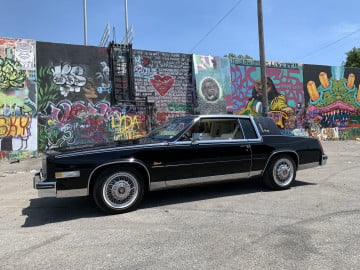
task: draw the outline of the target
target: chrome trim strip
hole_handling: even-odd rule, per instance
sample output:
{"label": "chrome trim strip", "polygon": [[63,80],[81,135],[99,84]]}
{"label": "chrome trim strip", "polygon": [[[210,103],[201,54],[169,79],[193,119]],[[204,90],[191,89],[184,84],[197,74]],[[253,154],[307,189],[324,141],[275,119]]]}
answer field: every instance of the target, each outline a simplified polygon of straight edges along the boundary
{"label": "chrome trim strip", "polygon": [[322,155],[321,164],[320,163],[321,166],[326,165],[328,158],[329,157],[325,154]]}
{"label": "chrome trim strip", "polygon": [[58,190],[56,196],[56,197],[60,198],[73,197],[87,196],[88,194],[88,189],[86,188],[82,188],[84,189],[78,189],[62,190]]}
{"label": "chrome trim strip", "polygon": [[298,165],[298,170],[302,170],[312,168],[319,166],[320,166],[319,162],[312,162],[314,163],[310,163],[302,164]]}
{"label": "chrome trim strip", "polygon": [[152,191],[166,189],[166,181],[158,181],[156,182],[151,182],[149,188],[150,191]]}
{"label": "chrome trim strip", "polygon": [[56,197],[56,182],[37,182],[39,183],[35,183],[35,187],[38,191],[38,197],[42,198],[47,197]]}
{"label": "chrome trim strip", "polygon": [[251,171],[249,177],[258,176],[260,176],[262,174],[262,170],[257,170],[259,171]]}
{"label": "chrome trim strip", "polygon": [[[118,164],[128,164],[135,163],[141,165],[145,170],[147,174],[148,178],[147,180],[150,187],[150,174],[148,169],[144,163],[138,160],[133,159],[135,158],[129,158],[131,159],[111,162],[102,164],[96,167],[90,174],[88,180],[87,189],[87,193],[89,196],[90,185],[90,181],[92,177],[92,176],[95,172],[97,170],[102,167],[109,165]],[[144,180],[146,180],[145,178]]]}
{"label": "chrome trim strip", "polygon": [[175,145],[193,145],[193,142],[191,141],[181,141],[177,140],[168,144]]}
{"label": "chrome trim strip", "polygon": [[246,115],[242,115],[226,114],[211,114],[205,115],[205,114],[203,115],[197,115],[197,116],[194,120],[210,118],[233,118],[235,119],[242,118],[248,119],[252,116]]}
{"label": "chrome trim strip", "polygon": [[209,176],[204,177],[190,178],[174,180],[164,181],[158,182],[154,182],[150,184],[150,189],[151,191],[159,189],[171,188],[184,186],[198,184],[215,182],[219,182],[223,181],[241,179],[248,179],[250,173],[246,172],[247,173],[240,173],[223,175]]}
{"label": "chrome trim strip", "polygon": [[213,140],[203,140],[197,141],[199,145],[200,144],[211,144],[215,143],[220,144],[218,143],[225,144],[234,144],[243,143],[247,143],[247,140],[245,139],[215,139]]}
{"label": "chrome trim strip", "polygon": [[245,143],[249,141],[246,139],[209,139],[207,140],[197,140],[193,142],[191,141],[176,141],[172,144],[175,145],[196,145],[213,144],[215,143],[220,144],[218,143],[226,144],[230,144]]}
{"label": "chrome trim strip", "polygon": [[125,150],[141,148],[143,149],[146,148],[152,148],[155,146],[166,146],[170,144],[167,142],[161,142],[163,143],[149,144],[145,145],[143,144],[139,145],[123,146],[118,146],[105,149],[87,150],[72,153],[62,154],[55,155],[55,158],[62,158],[75,156],[79,156],[89,154],[94,154],[112,152],[118,150]]}
{"label": "chrome trim strip", "polygon": [[163,165],[156,165],[151,168],[154,168],[171,167],[188,166],[199,165],[208,164],[212,164],[217,163],[215,164],[224,163],[235,162],[239,163],[241,161],[237,160],[229,160],[225,161],[219,161],[213,162],[215,161],[202,162],[186,163],[173,165],[169,164]]}

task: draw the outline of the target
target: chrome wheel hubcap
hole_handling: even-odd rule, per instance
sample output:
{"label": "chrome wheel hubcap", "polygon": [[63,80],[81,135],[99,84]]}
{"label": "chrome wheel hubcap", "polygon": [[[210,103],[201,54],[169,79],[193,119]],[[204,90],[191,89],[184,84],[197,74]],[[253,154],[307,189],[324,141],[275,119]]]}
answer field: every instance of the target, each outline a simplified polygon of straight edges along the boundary
{"label": "chrome wheel hubcap", "polygon": [[138,183],[135,177],[131,174],[124,172],[120,172],[122,173],[117,173],[110,176],[106,181],[103,186],[103,197],[106,204],[113,208],[119,209],[126,208],[134,203],[137,197],[139,192],[139,188]]}
{"label": "chrome wheel hubcap", "polygon": [[131,190],[131,187],[128,182],[122,181],[118,181],[120,182],[116,182],[111,188],[111,192],[113,197],[119,200],[123,200],[127,198],[130,194]]}
{"label": "chrome wheel hubcap", "polygon": [[281,186],[285,186],[287,185],[293,180],[294,172],[293,164],[287,159],[281,159],[277,161],[276,160],[273,171],[273,178],[277,185]]}

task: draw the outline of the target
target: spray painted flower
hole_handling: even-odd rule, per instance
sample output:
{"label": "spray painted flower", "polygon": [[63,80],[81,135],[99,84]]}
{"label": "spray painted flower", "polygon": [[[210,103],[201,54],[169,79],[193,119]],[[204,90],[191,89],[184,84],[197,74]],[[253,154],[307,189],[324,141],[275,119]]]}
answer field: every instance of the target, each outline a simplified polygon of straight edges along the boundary
{"label": "spray painted flower", "polygon": [[26,75],[24,70],[22,70],[20,62],[7,58],[5,58],[5,60],[0,57],[0,89],[7,89],[11,87],[16,87],[20,88],[23,87],[23,84],[26,78]]}

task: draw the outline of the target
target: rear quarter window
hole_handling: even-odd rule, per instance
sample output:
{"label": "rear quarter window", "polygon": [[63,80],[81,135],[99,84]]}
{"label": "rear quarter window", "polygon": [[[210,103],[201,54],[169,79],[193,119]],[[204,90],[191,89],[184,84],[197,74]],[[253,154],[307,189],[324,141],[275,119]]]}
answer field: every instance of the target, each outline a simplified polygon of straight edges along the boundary
{"label": "rear quarter window", "polygon": [[250,120],[251,119],[240,119],[240,122],[246,139],[256,139],[258,138],[254,128]]}
{"label": "rear quarter window", "polygon": [[254,120],[261,135],[281,135],[281,131],[280,130],[276,125],[273,119],[268,117],[264,117],[256,116],[255,115]]}

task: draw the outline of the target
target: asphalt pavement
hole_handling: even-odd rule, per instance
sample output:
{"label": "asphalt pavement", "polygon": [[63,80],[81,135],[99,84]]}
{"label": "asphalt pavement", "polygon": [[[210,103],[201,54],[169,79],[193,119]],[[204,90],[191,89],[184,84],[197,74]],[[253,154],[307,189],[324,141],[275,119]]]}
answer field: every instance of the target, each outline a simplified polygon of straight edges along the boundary
{"label": "asphalt pavement", "polygon": [[154,192],[147,195],[137,211],[119,215],[105,215],[99,211],[91,198],[39,198],[32,186],[33,172],[41,167],[41,158],[0,162],[0,269],[185,269],[359,269],[360,263],[360,176],[360,141],[323,141],[323,147],[329,158],[327,166],[299,171],[292,189],[282,191],[268,191],[257,181],[243,181]]}

